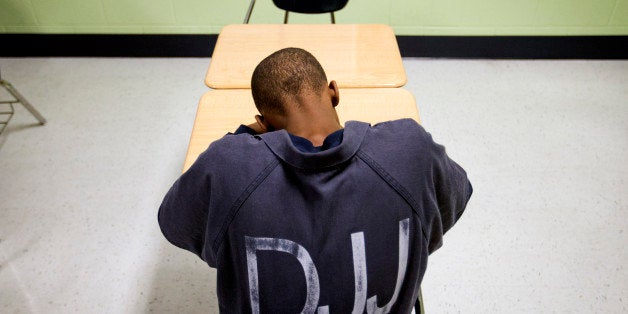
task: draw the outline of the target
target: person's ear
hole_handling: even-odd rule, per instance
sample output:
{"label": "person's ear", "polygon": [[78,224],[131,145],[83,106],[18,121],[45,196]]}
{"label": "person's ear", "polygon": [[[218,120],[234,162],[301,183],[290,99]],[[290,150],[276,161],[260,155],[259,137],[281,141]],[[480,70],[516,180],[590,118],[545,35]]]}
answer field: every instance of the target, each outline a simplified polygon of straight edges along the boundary
{"label": "person's ear", "polygon": [[264,133],[268,132],[269,127],[268,126],[266,121],[265,121],[263,116],[259,115],[255,115],[255,119],[259,128],[262,132],[258,132],[260,133]]}
{"label": "person's ear", "polygon": [[331,100],[333,107],[336,107],[339,103],[340,96],[339,95],[339,89],[337,84],[335,80],[332,80],[329,84],[330,96],[331,94]]}

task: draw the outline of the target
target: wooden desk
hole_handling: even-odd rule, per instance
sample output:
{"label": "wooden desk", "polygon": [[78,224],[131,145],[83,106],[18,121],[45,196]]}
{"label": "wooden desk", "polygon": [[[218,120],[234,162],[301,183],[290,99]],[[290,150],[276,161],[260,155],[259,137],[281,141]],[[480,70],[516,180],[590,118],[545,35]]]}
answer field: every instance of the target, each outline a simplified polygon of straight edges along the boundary
{"label": "wooden desk", "polygon": [[304,25],[290,24],[270,25],[239,24],[225,26],[219,35],[205,80],[206,85],[214,89],[235,88],[250,88],[250,80],[254,69],[263,58],[280,49],[288,47],[302,48],[313,54],[321,63],[327,74],[328,80],[336,80],[340,88],[398,87],[405,85],[406,77],[395,35],[389,26],[370,24],[365,25],[327,24]]}
{"label": "wooden desk", "polygon": [[[241,90],[215,90],[205,93],[202,97],[199,104],[184,166],[184,171],[188,169],[202,152],[207,149],[210,143],[221,138],[228,132],[234,132],[240,124],[249,124],[254,122],[254,116],[257,112],[251,95],[251,91],[246,88]],[[342,124],[349,120],[358,120],[373,123],[403,118],[412,118],[419,122],[418,110],[413,95],[405,89],[381,88],[379,89],[344,89],[340,91],[340,103],[336,108]]]}

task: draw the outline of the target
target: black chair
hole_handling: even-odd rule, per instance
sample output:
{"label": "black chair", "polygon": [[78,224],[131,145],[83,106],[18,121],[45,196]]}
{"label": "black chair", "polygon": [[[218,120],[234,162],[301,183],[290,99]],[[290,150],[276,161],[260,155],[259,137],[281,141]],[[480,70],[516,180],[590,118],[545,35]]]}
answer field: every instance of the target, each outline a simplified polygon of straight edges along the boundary
{"label": "black chair", "polygon": [[[273,0],[273,2],[279,9],[285,10],[284,23],[285,25],[288,21],[288,16],[289,12],[292,12],[309,14],[330,13],[331,15],[331,22],[335,25],[335,19],[334,12],[343,9],[349,0]],[[246,15],[244,23],[248,24],[255,2],[255,0],[251,0],[249,8]]]}

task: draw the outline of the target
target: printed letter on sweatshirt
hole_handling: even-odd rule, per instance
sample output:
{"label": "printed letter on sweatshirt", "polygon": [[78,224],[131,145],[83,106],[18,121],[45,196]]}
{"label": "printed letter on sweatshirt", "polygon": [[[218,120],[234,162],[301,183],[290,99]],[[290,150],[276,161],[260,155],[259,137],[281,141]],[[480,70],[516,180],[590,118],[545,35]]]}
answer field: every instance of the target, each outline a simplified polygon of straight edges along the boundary
{"label": "printed letter on sweatshirt", "polygon": [[400,289],[404,279],[407,267],[407,262],[409,246],[409,218],[399,222],[399,249],[398,268],[396,286],[393,295],[388,303],[384,307],[380,308],[377,307],[377,297],[376,295],[368,299],[367,304],[367,313],[370,314],[389,313],[391,308],[395,303],[399,294]]}
{"label": "printed letter on sweatshirt", "polygon": [[[300,263],[304,271],[307,291],[305,304],[302,313],[315,313],[319,300],[320,290],[318,274],[315,265],[307,251],[303,247],[296,243],[286,239],[268,238],[258,238],[245,236],[248,274],[251,307],[253,313],[259,313],[259,288],[257,266],[257,256],[256,251],[260,250],[264,250],[284,252],[293,255]],[[328,311],[328,307],[323,307],[318,311],[321,313]]]}
{"label": "printed letter on sweatshirt", "polygon": [[367,297],[367,276],[364,237],[363,232],[359,232],[351,234],[353,257],[354,276],[355,288],[354,306],[353,307],[352,314],[363,314]]}

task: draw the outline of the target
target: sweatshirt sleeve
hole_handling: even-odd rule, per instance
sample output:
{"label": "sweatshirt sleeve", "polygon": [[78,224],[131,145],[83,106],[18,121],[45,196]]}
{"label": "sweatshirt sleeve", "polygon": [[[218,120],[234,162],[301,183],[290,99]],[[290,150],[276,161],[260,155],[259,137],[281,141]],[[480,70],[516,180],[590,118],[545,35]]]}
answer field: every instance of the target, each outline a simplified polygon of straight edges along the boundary
{"label": "sweatshirt sleeve", "polygon": [[208,219],[210,188],[210,176],[205,162],[201,161],[206,157],[204,152],[199,158],[173,185],[165,196],[159,209],[158,216],[158,221],[162,232],[166,239],[176,246],[194,253],[203,259],[203,250]]}
{"label": "sweatshirt sleeve", "polygon": [[432,141],[432,179],[438,211],[439,219],[432,219],[432,223],[428,249],[430,254],[442,245],[442,236],[456,223],[463,213],[470,198],[473,191],[471,184],[464,169],[446,155],[445,147]]}

